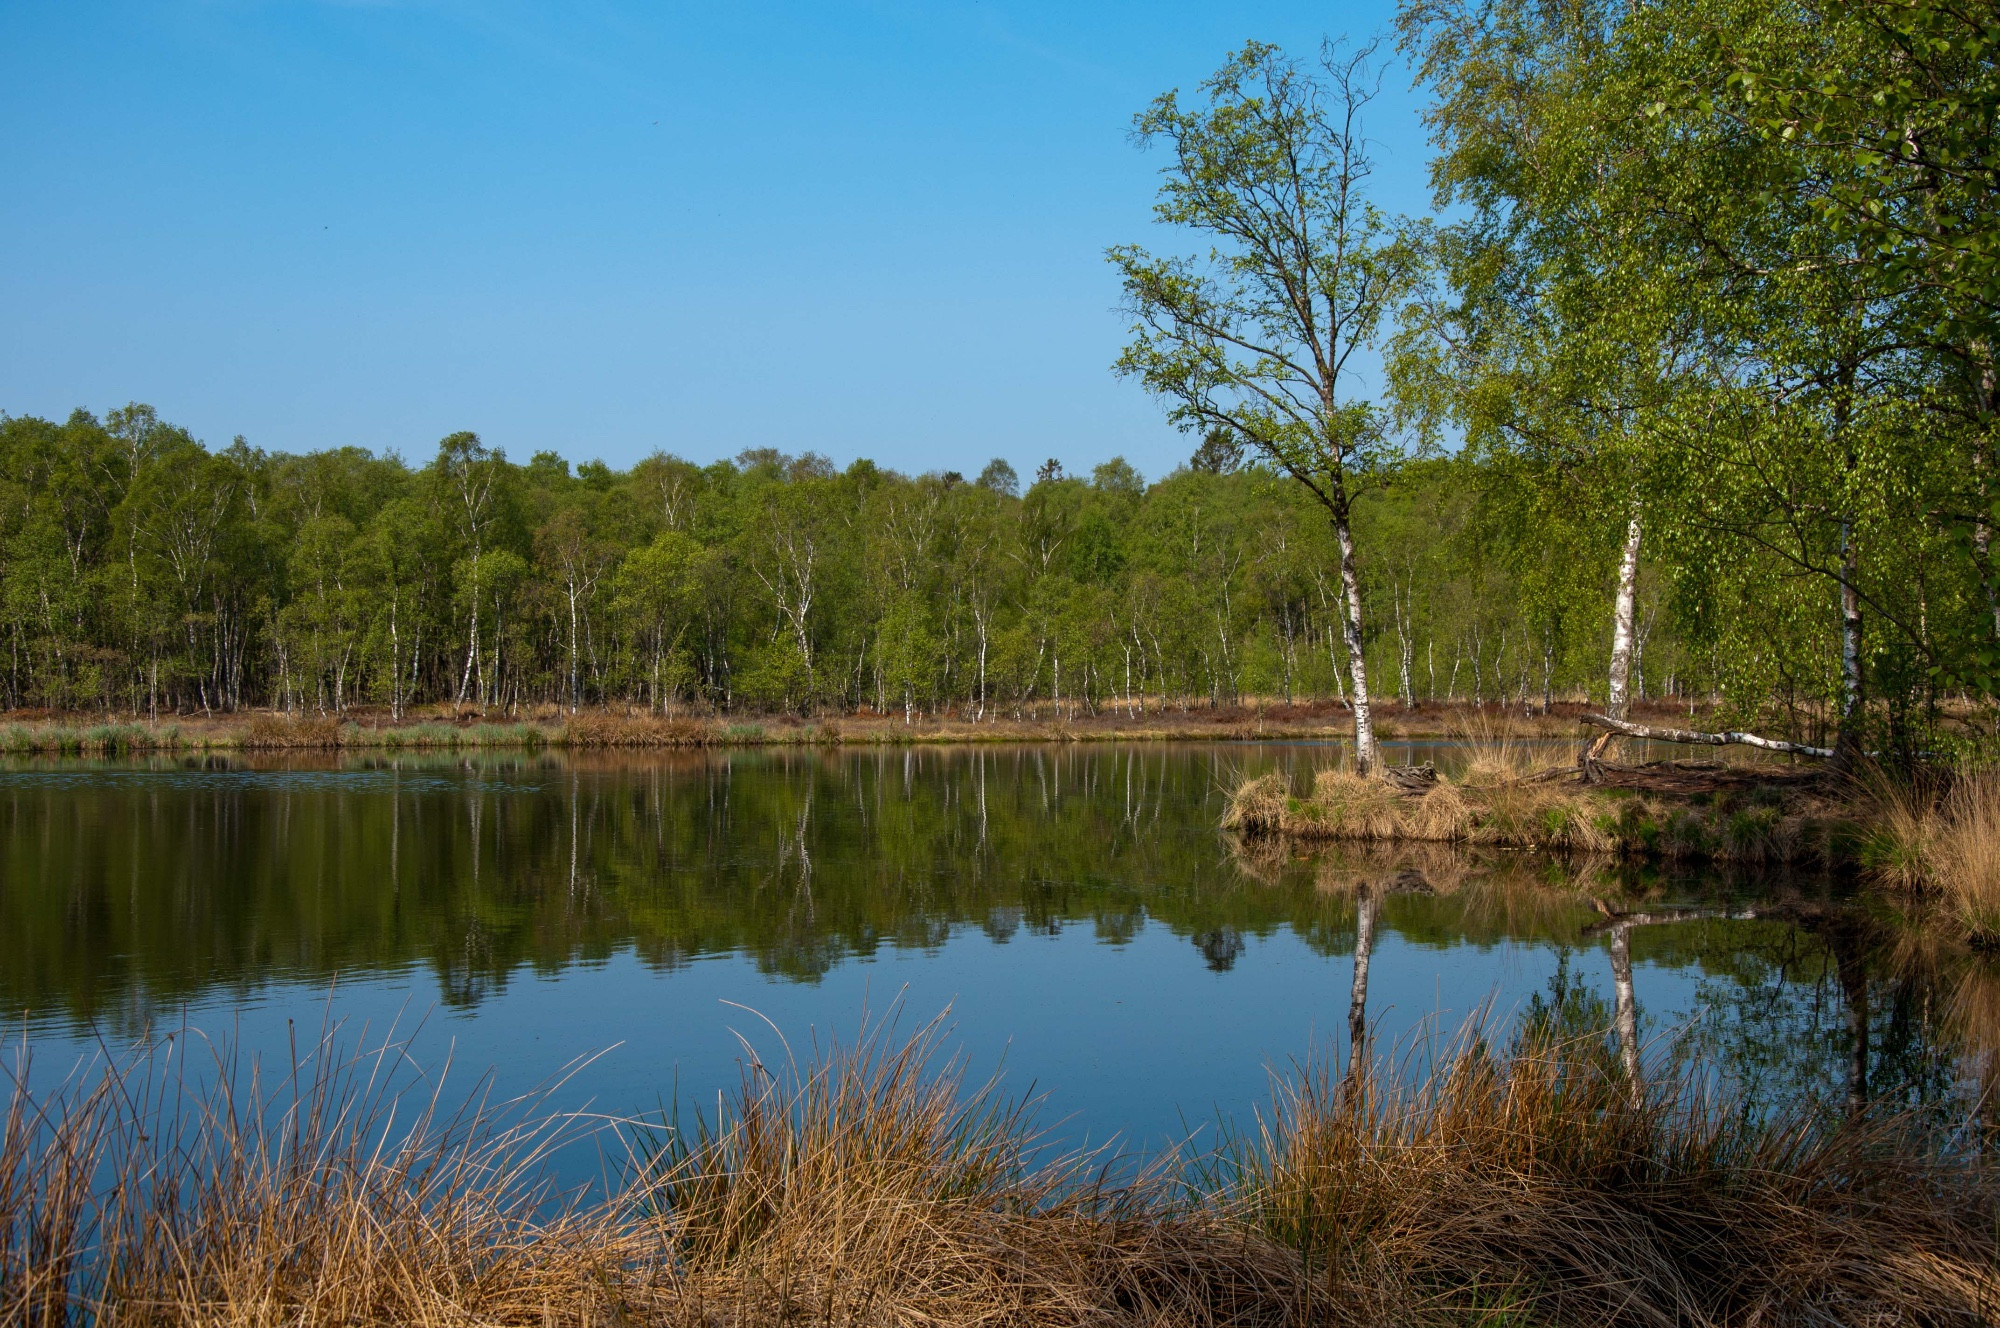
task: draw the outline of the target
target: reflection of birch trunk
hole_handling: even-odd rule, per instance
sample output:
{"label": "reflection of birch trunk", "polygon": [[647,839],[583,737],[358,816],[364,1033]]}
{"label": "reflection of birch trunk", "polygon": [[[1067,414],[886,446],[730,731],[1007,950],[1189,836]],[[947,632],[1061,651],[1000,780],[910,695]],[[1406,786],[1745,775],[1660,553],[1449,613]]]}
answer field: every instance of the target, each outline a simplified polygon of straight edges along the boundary
{"label": "reflection of birch trunk", "polygon": [[573,769],[571,777],[570,798],[568,901],[573,908],[575,902],[578,876],[579,802],[578,776]]}
{"label": "reflection of birch trunk", "polygon": [[1848,1109],[1857,1115],[1866,1109],[1870,1096],[1869,1073],[1869,999],[1866,963],[1858,937],[1849,928],[1837,928],[1830,938],[1846,1011],[1850,1045]]}
{"label": "reflection of birch trunk", "polygon": [[1367,1042],[1366,1012],[1370,962],[1378,902],[1377,893],[1365,884],[1357,892],[1357,930],[1349,1016],[1350,1056],[1348,1071],[1350,1078],[1359,1078],[1367,1061]]}
{"label": "reflection of birch trunk", "polygon": [[1641,1070],[1637,1008],[1630,947],[1630,924],[1621,922],[1610,929],[1610,953],[1615,992],[1614,1022],[1631,1102],[1636,1106],[1643,1100],[1644,1091]]}

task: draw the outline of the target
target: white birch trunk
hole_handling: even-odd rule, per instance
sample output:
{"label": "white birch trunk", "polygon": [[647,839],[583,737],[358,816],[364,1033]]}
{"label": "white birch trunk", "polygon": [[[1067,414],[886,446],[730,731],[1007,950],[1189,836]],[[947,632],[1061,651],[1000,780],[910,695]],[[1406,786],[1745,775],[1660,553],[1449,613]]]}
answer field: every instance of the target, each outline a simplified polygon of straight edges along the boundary
{"label": "white birch trunk", "polygon": [[1348,653],[1355,732],[1357,772],[1364,775],[1372,774],[1379,766],[1379,755],[1372,720],[1363,647],[1361,596],[1350,525],[1344,514],[1336,517],[1335,527],[1340,557],[1340,572],[1347,609],[1345,629]]}
{"label": "white birch trunk", "polygon": [[1635,640],[1636,580],[1642,533],[1641,519],[1636,510],[1630,518],[1620,562],[1618,583],[1614,605],[1614,620],[1606,713],[1614,719],[1628,719],[1630,706],[1630,682]]}
{"label": "white birch trunk", "polygon": [[1859,753],[1861,745],[1860,725],[1863,717],[1862,620],[1857,587],[1859,554],[1850,522],[1843,522],[1841,532],[1843,563],[1840,594],[1841,630],[1842,696],[1840,723],[1834,746],[1836,760],[1848,760]]}

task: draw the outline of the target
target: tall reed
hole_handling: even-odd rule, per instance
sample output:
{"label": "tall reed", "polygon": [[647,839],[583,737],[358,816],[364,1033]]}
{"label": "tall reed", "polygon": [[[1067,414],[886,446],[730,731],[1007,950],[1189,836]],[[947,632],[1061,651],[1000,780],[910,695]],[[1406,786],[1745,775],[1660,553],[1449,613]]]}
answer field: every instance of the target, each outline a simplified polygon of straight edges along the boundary
{"label": "tall reed", "polygon": [[1957,771],[1945,780],[1896,779],[1877,771],[1865,776],[1864,789],[1872,805],[1871,825],[1863,846],[1863,855],[1877,877],[1908,890],[1935,895],[1949,917],[1975,945],[2000,946],[2000,767],[1975,767]]}

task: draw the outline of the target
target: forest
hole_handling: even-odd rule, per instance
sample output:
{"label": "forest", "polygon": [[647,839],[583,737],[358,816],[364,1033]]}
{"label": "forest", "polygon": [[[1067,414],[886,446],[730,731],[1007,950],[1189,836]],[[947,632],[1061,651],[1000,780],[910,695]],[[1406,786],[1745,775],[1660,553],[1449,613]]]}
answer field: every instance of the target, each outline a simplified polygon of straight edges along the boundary
{"label": "forest", "polygon": [[1436,211],[1393,218],[1371,203],[1365,118],[1389,49],[1331,44],[1314,60],[1248,44],[1193,93],[1166,93],[1137,116],[1134,138],[1160,162],[1164,249],[1112,248],[1133,332],[1116,370],[1158,397],[1191,441],[1189,463],[1150,481],[1119,459],[1073,475],[1054,457],[1025,481],[1006,462],[908,477],[861,460],[839,469],[801,440],[704,466],[661,451],[623,472],[538,451],[522,463],[461,432],[406,458],[339,447],[297,456],[204,444],[146,407],[0,420],[0,699],[7,707],[160,713],[548,706],[991,717],[1319,698],[1350,705],[1368,763],[1370,700],[1546,706],[1572,698],[1621,714],[1634,698],[1669,697],[1796,737],[1915,751],[1979,735],[2000,680],[2000,567],[1996,567],[1996,117],[2000,96],[1991,20],[1944,0],[1777,4],[1708,0],[1649,6],[1408,0],[1392,40],[1427,95]]}
{"label": "forest", "polygon": [[[1331,530],[1299,489],[1265,468],[1183,469],[1150,484],[1118,459],[1071,478],[1052,460],[1024,490],[1005,461],[968,480],[951,473],[906,477],[860,461],[840,471],[820,456],[756,452],[705,467],[660,454],[622,473],[541,453],[519,466],[462,434],[420,468],[353,449],[269,456],[241,444],[212,453],[141,406],[62,423],[15,417],[0,425],[0,473],[5,473],[5,699],[12,706],[161,712],[260,706],[321,712],[446,702],[504,708],[539,702],[745,709],[852,709],[979,716],[1038,706],[1078,710],[1344,695],[1344,646]],[[1413,466],[1363,507],[1371,595],[1389,623],[1368,645],[1406,701],[1453,698],[1534,703],[1587,686],[1604,670],[1609,600],[1593,615],[1536,612],[1506,525],[1483,505],[1484,466],[1447,457]],[[1650,599],[1642,630],[1641,688],[1667,692],[1695,685]]]}

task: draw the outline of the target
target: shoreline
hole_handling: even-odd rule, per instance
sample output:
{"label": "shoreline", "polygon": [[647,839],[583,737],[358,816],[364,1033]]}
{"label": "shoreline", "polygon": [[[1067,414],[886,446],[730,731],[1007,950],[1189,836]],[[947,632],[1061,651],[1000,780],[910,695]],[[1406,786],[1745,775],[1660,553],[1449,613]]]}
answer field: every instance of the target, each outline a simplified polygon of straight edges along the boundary
{"label": "shoreline", "polygon": [[1365,778],[1336,767],[1320,769],[1306,791],[1277,771],[1246,779],[1230,792],[1223,827],[1248,840],[1296,848],[1347,842],[1457,845],[1613,860],[1810,867],[1852,875],[1873,891],[1919,905],[1928,918],[1976,950],[2000,950],[2000,768],[1937,770],[1897,779],[1877,770],[1846,772],[1758,760],[1733,766],[1718,761],[1668,760],[1635,765],[1599,764],[1590,783],[1576,767],[1537,766],[1520,744],[1473,745],[1465,774],[1443,779],[1428,767],[1391,770],[1388,778]]}
{"label": "shoreline", "polygon": [[[906,723],[900,715],[863,712],[843,715],[670,715],[616,707],[587,708],[574,716],[549,705],[516,714],[432,706],[394,720],[383,710],[357,708],[339,716],[258,711],[156,718],[117,713],[24,711],[0,714],[0,755],[107,755],[156,752],[445,749],[742,748],[768,746],[891,746],[1036,742],[1307,742],[1351,746],[1351,716],[1337,703],[1290,704],[1274,702],[1178,709],[1105,707],[1092,715],[929,717]],[[1525,713],[1517,707],[1442,702],[1378,707],[1376,736],[1385,743],[1466,742],[1482,731],[1503,728],[1516,742],[1584,741],[1585,702],[1561,702],[1544,713]],[[1684,721],[1684,705],[1636,706],[1636,711]]]}

